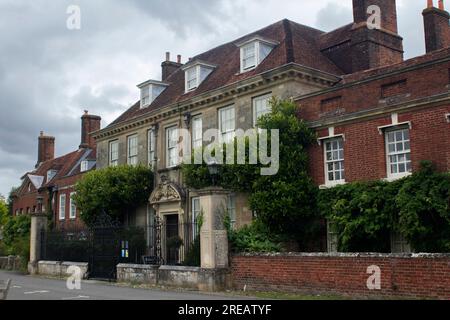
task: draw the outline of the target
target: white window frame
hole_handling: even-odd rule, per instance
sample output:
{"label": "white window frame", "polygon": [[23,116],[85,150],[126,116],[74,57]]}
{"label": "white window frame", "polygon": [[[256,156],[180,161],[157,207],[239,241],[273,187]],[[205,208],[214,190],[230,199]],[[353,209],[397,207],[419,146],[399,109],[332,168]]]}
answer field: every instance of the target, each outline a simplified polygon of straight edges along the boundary
{"label": "white window frame", "polygon": [[[113,167],[118,166],[119,158],[119,140],[109,141],[109,166]],[[113,146],[116,146],[116,150],[117,150],[113,155]],[[112,157],[115,156],[115,158]]]}
{"label": "white window frame", "polygon": [[[165,132],[167,133],[165,134],[166,140],[166,167],[169,168],[173,168],[178,166],[179,164],[179,158],[178,151],[179,153],[178,143],[179,137],[178,132],[178,128],[177,126],[174,126],[166,128]],[[170,140],[170,135],[172,131],[176,132],[177,139],[175,145],[172,145],[171,142],[175,142]],[[171,157],[171,151],[175,151],[175,158],[176,156],[175,162],[171,163],[172,158]]]}
{"label": "white window frame", "polygon": [[[136,166],[138,163],[138,150],[139,148],[138,135],[136,134],[132,135],[127,137],[127,164],[132,166]],[[136,141],[136,145],[132,147],[131,143],[132,139]]]}
{"label": "white window frame", "polygon": [[70,208],[69,218],[73,220],[76,219],[77,211],[77,209],[75,203],[73,199],[73,195],[74,197],[76,193],[75,192],[71,192],[73,193],[70,193],[70,204],[69,208]]}
{"label": "white window frame", "polygon": [[156,160],[156,138],[155,129],[151,129],[147,131],[149,132],[148,133],[147,137],[148,141],[148,163],[149,167],[154,168]]}
{"label": "white window frame", "polygon": [[[193,91],[197,89],[199,85],[200,73],[200,67],[201,66],[197,65],[190,68],[185,71],[185,89],[186,93]],[[190,79],[189,76],[190,72],[192,72],[192,74],[195,74],[195,78]],[[190,86],[189,85],[190,82],[194,81],[195,79],[195,81],[194,85]]]}
{"label": "white window frame", "polygon": [[89,161],[85,160],[81,162],[80,166],[80,170],[81,172],[85,172],[88,171],[89,165]]}
{"label": "white window frame", "polygon": [[[201,210],[200,197],[193,197],[191,200],[191,213],[193,229],[193,240],[195,240],[198,235],[198,218],[201,214]],[[196,201],[198,204],[198,208],[196,208]]]}
{"label": "white window frame", "polygon": [[[384,131],[385,145],[386,160],[387,180],[391,181],[403,178],[412,175],[411,147],[411,143],[410,128],[408,127],[392,127]],[[391,156],[397,156],[402,154],[406,156],[408,153],[410,158],[409,161],[402,162],[405,164],[405,170],[409,162],[411,171],[400,172],[394,173],[391,170]],[[406,142],[410,143],[409,144],[409,149],[404,150],[401,152],[389,152],[389,145],[392,144],[396,145],[397,144],[402,143],[403,147]],[[407,131],[409,139],[405,140],[397,141],[396,138],[396,133],[402,131]],[[395,142],[389,142],[389,136],[390,132],[394,134]]]}
{"label": "white window frame", "polygon": [[234,194],[232,194],[228,196],[227,201],[227,210],[228,216],[230,220],[230,228],[233,230],[237,229],[236,228],[237,219],[236,208],[236,195]]}
{"label": "white window frame", "polygon": [[[253,107],[253,125],[256,129],[257,125],[258,119],[262,116],[267,114],[271,112],[270,99],[272,98],[272,94],[270,93],[268,94],[267,94],[255,97],[252,99]],[[257,111],[257,102],[262,101],[263,101],[266,100],[267,102],[267,107],[268,111],[258,116]]]}
{"label": "white window frame", "polygon": [[60,194],[59,199],[59,220],[61,221],[65,220],[66,210],[66,194]]}
{"label": "white window frame", "polygon": [[150,85],[148,85],[142,88],[141,89],[141,108],[143,108],[148,107],[151,103],[151,96],[150,89],[153,87]]}
{"label": "white window frame", "polygon": [[[199,149],[203,146],[203,119],[201,115],[197,115],[192,118],[191,124],[192,132],[191,145],[192,151],[196,151],[194,150]],[[195,127],[196,122],[200,122],[200,133],[197,138],[196,125]]]}
{"label": "white window frame", "polygon": [[[233,140],[235,136],[236,126],[236,112],[235,107],[236,106],[232,105],[231,106],[225,107],[218,110],[219,133],[220,135],[219,139],[221,143],[231,143]],[[233,129],[230,129],[226,131],[223,130],[223,121],[222,116],[223,112],[233,109]],[[231,137],[232,135],[231,141],[226,141],[228,140],[223,137],[230,135],[232,132]]]}
{"label": "white window frame", "polygon": [[[344,184],[346,183],[345,176],[345,151],[344,140],[342,136],[336,136],[338,137],[329,138],[323,141],[324,166],[325,178],[325,187],[331,187]],[[333,164],[333,168],[332,172],[335,179],[335,173],[339,171],[335,170],[335,166],[334,164],[338,162],[342,164],[344,168],[341,168],[340,173],[345,177],[337,180],[330,180],[329,177],[330,169],[329,171],[328,166],[331,162]],[[328,151],[327,148],[328,144],[331,144],[331,152],[338,152],[338,159],[328,160],[327,155]],[[342,144],[342,151],[343,155],[342,160],[339,154],[341,150],[339,147],[339,142],[343,143]],[[336,140],[338,143],[338,149],[336,150],[333,149],[332,145]]]}
{"label": "white window frame", "polygon": [[[240,57],[241,63],[241,73],[242,73],[253,70],[257,67],[259,59],[259,43],[260,42],[257,41],[250,43],[243,46],[240,51],[241,59]],[[249,65],[245,67],[245,61],[251,57],[252,56],[246,57],[245,54],[246,49],[250,49],[252,48],[253,50],[253,54],[254,64]]]}

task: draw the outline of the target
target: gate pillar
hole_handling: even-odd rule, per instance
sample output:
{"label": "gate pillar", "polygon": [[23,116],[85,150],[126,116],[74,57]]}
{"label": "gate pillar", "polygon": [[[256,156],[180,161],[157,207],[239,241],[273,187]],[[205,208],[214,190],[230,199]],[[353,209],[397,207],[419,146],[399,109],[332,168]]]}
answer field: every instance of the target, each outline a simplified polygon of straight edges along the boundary
{"label": "gate pillar", "polygon": [[203,214],[203,223],[200,234],[201,252],[201,267],[204,269],[221,269],[228,268],[228,240],[227,231],[224,224],[224,218],[227,212],[227,200],[228,192],[220,188],[208,188],[199,192],[200,198],[200,204]]}
{"label": "gate pillar", "polygon": [[43,237],[43,231],[46,231],[47,227],[47,215],[44,213],[35,213],[31,215],[30,245],[30,260],[28,264],[28,272],[31,274],[38,274],[38,263],[42,257]]}

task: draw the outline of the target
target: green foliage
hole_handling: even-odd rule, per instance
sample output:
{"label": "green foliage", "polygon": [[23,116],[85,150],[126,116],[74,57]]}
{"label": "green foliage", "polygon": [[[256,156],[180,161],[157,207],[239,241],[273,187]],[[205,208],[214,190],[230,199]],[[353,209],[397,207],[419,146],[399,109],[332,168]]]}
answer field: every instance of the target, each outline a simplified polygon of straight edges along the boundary
{"label": "green foliage", "polygon": [[7,203],[3,200],[5,199],[0,198],[0,228],[5,225],[8,221],[10,217],[8,208]]}
{"label": "green foliage", "polygon": [[122,219],[125,214],[148,202],[148,195],[153,191],[153,172],[148,168],[141,166],[120,166],[118,167],[110,167],[100,170],[92,171],[86,174],[76,185],[76,194],[74,197],[75,202],[81,213],[81,217],[87,225],[91,225],[95,220],[97,216],[104,212],[117,219]]}
{"label": "green foliage", "polygon": [[433,169],[430,163],[424,163],[422,171],[405,180],[396,198],[396,202],[399,214],[397,228],[417,251],[430,252],[450,252],[450,175],[437,173]]}
{"label": "green foliage", "polygon": [[186,266],[196,267],[200,267],[201,263],[201,253],[200,240],[200,236],[197,236],[189,249],[188,253],[186,255],[185,260],[182,264]]}
{"label": "green foliage", "polygon": [[318,206],[321,213],[333,223],[339,236],[339,250],[346,252],[370,251],[379,252],[390,252],[390,236],[392,232],[398,232],[405,237],[416,251],[431,252],[450,252],[450,211],[449,207],[450,195],[450,174],[435,173],[429,162],[424,162],[420,171],[407,178],[392,182],[376,182],[354,183],[320,191],[318,199]]}
{"label": "green foliage", "polygon": [[[273,99],[271,102],[272,112],[260,118],[258,122],[258,128],[269,130],[269,135],[271,129],[279,130],[280,146],[279,159],[280,167],[277,175],[269,176],[261,176],[260,171],[263,165],[224,165],[219,169],[218,184],[224,188],[238,192],[245,192],[249,194],[249,201],[251,209],[257,213],[257,220],[263,224],[271,233],[282,235],[295,240],[302,244],[306,243],[310,239],[312,228],[316,221],[315,201],[317,189],[308,175],[308,161],[307,148],[314,142],[316,137],[313,131],[307,127],[306,123],[297,117],[297,106],[290,100],[281,100]],[[187,185],[195,189],[200,189],[213,185],[207,166],[203,165],[183,165],[183,176]],[[246,139],[247,151],[246,155],[247,161],[249,156],[249,138]],[[237,138],[234,143],[223,148],[237,148]],[[248,234],[255,235],[254,231],[245,230]]]}
{"label": "green foliage", "polygon": [[227,227],[230,249],[235,252],[242,252],[263,253],[278,252],[281,250],[281,246],[274,238],[274,237],[266,227],[262,223],[255,221],[250,225],[237,230],[232,229],[229,224],[229,219],[225,218]]}
{"label": "green foliage", "polygon": [[29,258],[30,250],[30,237],[31,217],[24,215],[20,216],[14,217],[9,217],[6,222],[3,226],[2,235],[3,238],[0,242],[0,251],[3,251],[2,254],[7,255],[13,255],[21,257],[23,263],[22,267],[25,267],[28,262]]}

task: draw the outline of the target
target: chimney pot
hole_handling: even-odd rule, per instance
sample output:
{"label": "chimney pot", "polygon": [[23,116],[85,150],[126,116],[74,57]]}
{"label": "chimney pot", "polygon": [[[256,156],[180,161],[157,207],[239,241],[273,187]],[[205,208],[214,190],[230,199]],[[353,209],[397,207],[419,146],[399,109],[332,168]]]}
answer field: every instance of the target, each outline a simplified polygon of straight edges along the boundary
{"label": "chimney pot", "polygon": [[166,60],[167,62],[170,61],[170,52],[166,52]]}
{"label": "chimney pot", "polygon": [[433,0],[428,0],[427,7],[427,8],[431,8],[435,6],[434,5]]}
{"label": "chimney pot", "polygon": [[444,5],[444,0],[439,0],[438,5],[439,5],[439,9],[441,10],[445,10]]}
{"label": "chimney pot", "polygon": [[177,58],[177,63],[180,64],[181,64],[181,57],[182,59],[181,55],[178,55]]}

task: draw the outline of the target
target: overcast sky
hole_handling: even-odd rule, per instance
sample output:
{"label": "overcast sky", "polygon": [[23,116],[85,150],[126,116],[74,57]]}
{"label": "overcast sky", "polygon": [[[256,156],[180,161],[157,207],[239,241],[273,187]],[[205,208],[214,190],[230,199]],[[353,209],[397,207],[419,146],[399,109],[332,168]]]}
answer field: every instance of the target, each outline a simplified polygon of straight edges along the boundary
{"label": "overcast sky", "polygon": [[[19,178],[26,172],[34,168],[37,157],[37,139],[40,129],[56,137],[56,155],[62,155],[76,149],[80,142],[80,117],[85,109],[102,117],[104,127],[139,99],[139,92],[135,85],[149,79],[160,79],[161,74],[160,65],[167,51],[172,52],[172,58],[181,53],[184,62],[187,58],[256,30],[284,18],[328,31],[352,21],[351,0],[169,0],[70,0],[0,0],[0,194],[7,195],[11,187],[21,184]],[[426,0],[398,0],[399,27],[404,43],[407,59],[424,53],[422,10],[426,5]],[[67,30],[67,7],[78,4],[81,9],[81,30]]]}

